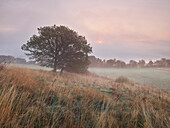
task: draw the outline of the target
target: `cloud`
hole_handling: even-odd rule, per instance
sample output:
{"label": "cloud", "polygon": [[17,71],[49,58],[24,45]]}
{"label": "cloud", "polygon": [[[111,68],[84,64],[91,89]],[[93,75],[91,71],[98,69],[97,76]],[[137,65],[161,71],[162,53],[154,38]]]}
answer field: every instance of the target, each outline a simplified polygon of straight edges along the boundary
{"label": "cloud", "polygon": [[[139,58],[143,57],[148,58],[154,58],[164,56],[170,57],[170,16],[170,1],[168,0],[108,0],[85,0],[48,0],[50,1],[42,0],[31,0],[27,1],[19,0],[1,0],[0,9],[0,54],[10,54],[18,56],[24,56],[23,52],[21,52],[20,48],[22,44],[26,42],[32,34],[37,34],[37,28],[41,26],[52,25],[65,25],[72,29],[76,30],[79,34],[84,35],[93,47],[94,55],[105,58],[118,57],[123,59],[132,58]],[[98,39],[102,41],[102,44],[97,43]]]}
{"label": "cloud", "polygon": [[17,29],[15,27],[7,26],[0,26],[0,34],[6,34],[10,33],[17,32]]}

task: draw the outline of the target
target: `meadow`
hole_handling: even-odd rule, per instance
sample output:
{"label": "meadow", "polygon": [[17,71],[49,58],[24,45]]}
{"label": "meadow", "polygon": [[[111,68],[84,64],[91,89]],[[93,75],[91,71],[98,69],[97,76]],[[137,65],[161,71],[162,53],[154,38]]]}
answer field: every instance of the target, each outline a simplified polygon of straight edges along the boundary
{"label": "meadow", "polygon": [[18,67],[24,68],[33,69],[42,70],[51,71],[52,69],[53,68],[44,67],[39,65],[31,64],[12,64],[12,63],[8,65]]}
{"label": "meadow", "polygon": [[118,77],[122,76],[128,78],[128,79],[138,83],[143,84],[147,86],[153,86],[158,88],[170,90],[170,71],[161,70],[153,68],[89,68],[89,72],[90,71],[98,75],[104,76],[115,79]]}
{"label": "meadow", "polygon": [[6,128],[11,127],[19,128],[22,127],[38,127],[75,128],[115,128],[122,127],[133,128],[170,128],[170,95],[169,91],[141,85],[134,83],[125,78],[121,77],[117,78],[114,82],[112,79],[101,77],[91,73],[85,74],[79,74],[64,72],[63,76],[49,71],[31,69],[9,66],[0,65],[0,127]]}
{"label": "meadow", "polygon": [[[170,71],[162,69],[150,68],[89,68],[88,70],[93,73],[98,74],[96,75],[108,77],[114,79],[115,79],[121,76],[125,77],[134,82],[148,86],[152,86],[158,88],[169,90],[170,90]],[[31,69],[35,69],[51,71],[53,69],[51,68],[43,67],[38,65],[28,64],[10,64],[13,66],[25,68]]]}

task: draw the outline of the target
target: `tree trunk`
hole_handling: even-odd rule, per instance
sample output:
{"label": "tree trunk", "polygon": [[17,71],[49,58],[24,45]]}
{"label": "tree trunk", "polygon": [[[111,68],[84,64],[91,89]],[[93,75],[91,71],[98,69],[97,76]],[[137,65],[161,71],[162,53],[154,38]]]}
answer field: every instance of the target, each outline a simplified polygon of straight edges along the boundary
{"label": "tree trunk", "polygon": [[60,77],[63,73],[64,68],[61,68],[60,73]]}
{"label": "tree trunk", "polygon": [[56,72],[57,66],[56,60],[55,59],[53,70],[53,72]]}

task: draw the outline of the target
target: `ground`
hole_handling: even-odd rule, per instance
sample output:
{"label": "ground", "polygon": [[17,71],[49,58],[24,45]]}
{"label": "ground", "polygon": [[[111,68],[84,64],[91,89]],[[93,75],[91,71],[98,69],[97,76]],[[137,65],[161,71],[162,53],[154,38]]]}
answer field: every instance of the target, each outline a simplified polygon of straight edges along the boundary
{"label": "ground", "polygon": [[116,79],[117,77],[122,76],[127,77],[128,79],[138,83],[143,84],[148,86],[152,86],[158,88],[169,90],[170,90],[170,71],[167,70],[167,68],[161,68],[161,70],[156,68],[89,68],[90,71],[96,73],[97,75],[106,76],[110,78]]}
{"label": "ground", "polygon": [[119,78],[114,81],[111,79],[104,77],[100,77],[91,73],[85,74],[84,75],[65,72],[63,76],[59,76],[58,74],[48,71],[28,69],[23,68],[0,66],[0,111],[1,109],[0,118],[0,127],[71,127],[85,127],[108,128],[127,127],[162,128],[160,127],[166,128],[170,127],[170,95],[169,91],[133,83],[125,78]]}

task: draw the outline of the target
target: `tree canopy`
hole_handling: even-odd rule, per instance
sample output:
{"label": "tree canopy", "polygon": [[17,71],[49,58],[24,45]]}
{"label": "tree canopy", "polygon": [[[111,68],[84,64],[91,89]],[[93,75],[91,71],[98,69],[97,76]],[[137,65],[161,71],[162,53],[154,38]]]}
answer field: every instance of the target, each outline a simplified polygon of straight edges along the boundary
{"label": "tree canopy", "polygon": [[57,69],[61,69],[61,74],[63,70],[66,70],[72,72],[77,72],[82,73],[86,72],[89,62],[88,58],[88,54],[92,52],[92,47],[90,47],[90,44],[88,44],[86,39],[73,30],[72,30],[67,27],[63,26],[59,26],[53,25],[55,26],[47,26],[38,28],[38,35],[33,35],[27,42],[27,43],[22,45],[22,50],[26,51],[25,55],[29,56],[29,58],[34,60],[39,63],[43,66],[52,67],[55,73]]}

